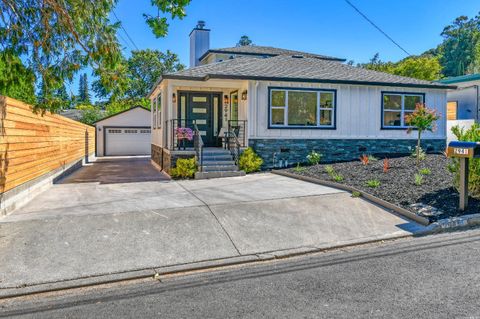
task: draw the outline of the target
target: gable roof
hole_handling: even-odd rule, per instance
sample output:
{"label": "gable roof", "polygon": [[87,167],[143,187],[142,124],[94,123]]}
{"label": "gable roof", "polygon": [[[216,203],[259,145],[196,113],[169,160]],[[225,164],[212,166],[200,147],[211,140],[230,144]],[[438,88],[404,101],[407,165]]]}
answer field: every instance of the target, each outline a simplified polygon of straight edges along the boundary
{"label": "gable roof", "polygon": [[199,58],[199,61],[203,60],[205,57],[211,53],[230,54],[255,55],[256,56],[271,57],[281,55],[301,55],[305,57],[315,58],[336,61],[342,62],[346,61],[345,59],[322,55],[292,50],[278,48],[266,46],[249,45],[245,46],[242,46],[226,48],[214,49],[209,50]]}
{"label": "gable roof", "polygon": [[95,124],[102,121],[110,118],[115,117],[121,114],[131,111],[135,109],[140,108],[148,112],[152,112],[150,110],[140,105],[139,105],[126,109],[120,112],[113,114],[110,115],[100,119],[94,122],[93,124]]}
{"label": "gable roof", "polygon": [[440,80],[438,82],[446,84],[451,84],[464,82],[475,81],[480,80],[480,73],[476,74],[464,75],[462,76],[452,77]]}
{"label": "gable roof", "polygon": [[355,67],[329,60],[314,58],[279,55],[269,58],[247,57],[241,57],[220,62],[203,65],[173,73],[164,74],[161,79],[179,79],[203,81],[210,79],[234,79],[280,81],[349,84],[428,88],[435,88],[446,89],[454,87],[443,84],[411,78]]}

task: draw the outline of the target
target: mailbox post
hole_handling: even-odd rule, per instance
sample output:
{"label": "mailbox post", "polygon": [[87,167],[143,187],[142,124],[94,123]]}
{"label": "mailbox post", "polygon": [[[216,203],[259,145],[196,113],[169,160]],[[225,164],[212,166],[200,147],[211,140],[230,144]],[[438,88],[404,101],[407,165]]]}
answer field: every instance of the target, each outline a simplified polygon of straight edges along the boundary
{"label": "mailbox post", "polygon": [[459,190],[460,196],[459,205],[459,209],[463,211],[468,207],[468,192],[469,170],[469,160],[475,158],[480,158],[480,143],[476,142],[471,142],[453,141],[449,143],[447,150],[447,156],[450,157],[459,158],[460,163]]}

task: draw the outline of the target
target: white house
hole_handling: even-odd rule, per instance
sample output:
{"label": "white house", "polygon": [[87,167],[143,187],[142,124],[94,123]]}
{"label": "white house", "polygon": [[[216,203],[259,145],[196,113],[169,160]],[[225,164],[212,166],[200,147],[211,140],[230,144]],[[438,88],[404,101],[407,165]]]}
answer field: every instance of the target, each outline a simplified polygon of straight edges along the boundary
{"label": "white house", "polygon": [[127,110],[102,119],[95,123],[96,131],[96,156],[115,156],[138,155],[151,155],[151,127],[150,129],[151,118],[150,111],[140,106],[136,106]]}
{"label": "white house", "polygon": [[[190,32],[190,69],[163,75],[155,85],[149,95],[152,103],[152,160],[168,171],[178,157],[196,156],[202,158],[200,151],[206,152],[205,159],[212,156],[212,147],[221,147],[227,131],[229,149],[234,161],[238,155],[238,148],[250,146],[263,158],[265,168],[289,165],[304,161],[307,154],[313,150],[321,152],[325,161],[352,160],[363,154],[393,153],[398,154],[410,153],[415,143],[416,134],[408,135],[404,117],[415,109],[415,103],[422,102],[437,109],[440,114],[446,114],[446,94],[448,85],[387,74],[346,65],[343,59],[316,54],[262,46],[245,46],[217,49],[209,49],[209,31],[202,21]],[[435,132],[425,134],[423,146],[428,151],[437,152],[445,150],[446,128],[446,118],[442,117]],[[183,139],[177,127],[189,128],[201,138],[196,142]],[[204,177],[221,176],[221,165],[215,165],[216,174],[203,174]],[[209,171],[203,160],[199,170]]]}

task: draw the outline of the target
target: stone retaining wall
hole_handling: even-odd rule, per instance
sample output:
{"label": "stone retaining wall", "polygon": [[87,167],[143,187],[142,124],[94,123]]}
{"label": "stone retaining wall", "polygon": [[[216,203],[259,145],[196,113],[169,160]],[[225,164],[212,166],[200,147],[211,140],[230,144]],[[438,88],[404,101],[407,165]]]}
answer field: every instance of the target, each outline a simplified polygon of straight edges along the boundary
{"label": "stone retaining wall", "polygon": [[[322,162],[328,162],[345,161],[357,159],[363,154],[375,155],[379,156],[386,155],[396,156],[410,154],[415,149],[416,143],[416,139],[309,139],[249,139],[249,144],[264,160],[263,169],[278,167],[283,167],[306,162],[306,157],[308,153],[314,150],[322,154]],[[430,153],[439,153],[445,151],[447,141],[439,139],[422,140],[422,148]]]}

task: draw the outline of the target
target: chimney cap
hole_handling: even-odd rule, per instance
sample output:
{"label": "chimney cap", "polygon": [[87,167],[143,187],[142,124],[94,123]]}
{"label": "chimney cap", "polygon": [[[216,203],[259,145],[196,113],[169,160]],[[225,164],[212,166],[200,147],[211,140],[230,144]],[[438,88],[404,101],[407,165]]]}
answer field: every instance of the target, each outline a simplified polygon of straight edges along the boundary
{"label": "chimney cap", "polygon": [[197,23],[197,24],[196,28],[199,29],[204,29],[205,25],[205,21],[203,20],[199,20]]}

